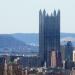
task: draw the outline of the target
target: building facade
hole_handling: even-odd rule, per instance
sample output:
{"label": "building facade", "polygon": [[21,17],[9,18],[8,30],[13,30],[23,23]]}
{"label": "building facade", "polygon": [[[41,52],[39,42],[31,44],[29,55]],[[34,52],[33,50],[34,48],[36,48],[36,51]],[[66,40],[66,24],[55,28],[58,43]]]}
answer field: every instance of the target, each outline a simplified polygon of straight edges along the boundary
{"label": "building facade", "polygon": [[70,69],[71,70],[74,64],[73,63],[73,46],[71,40],[70,42],[69,40],[65,46],[65,69]]}
{"label": "building facade", "polygon": [[40,9],[39,14],[39,52],[41,61],[41,65],[42,67],[45,61],[47,64],[47,66],[51,66],[51,51],[52,49],[56,50],[57,54],[57,58],[59,56],[58,53],[59,55],[60,49],[60,11],[58,10],[57,14],[55,10],[54,11],[53,15],[51,12],[51,16],[48,15],[44,9],[43,13]]}
{"label": "building facade", "polygon": [[73,50],[73,61],[75,64],[75,50]]}
{"label": "building facade", "polygon": [[73,57],[73,48],[71,40],[70,42],[69,40],[65,46],[65,60],[68,61],[72,61],[73,59],[72,55]]}
{"label": "building facade", "polygon": [[54,50],[52,50],[51,55],[51,67],[54,68],[56,67],[56,51]]}

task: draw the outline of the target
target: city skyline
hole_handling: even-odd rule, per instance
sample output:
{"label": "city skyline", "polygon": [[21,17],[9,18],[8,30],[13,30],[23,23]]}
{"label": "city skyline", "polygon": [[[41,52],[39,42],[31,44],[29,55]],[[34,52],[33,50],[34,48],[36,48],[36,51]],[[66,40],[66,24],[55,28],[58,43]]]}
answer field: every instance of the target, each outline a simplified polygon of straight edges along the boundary
{"label": "city skyline", "polygon": [[55,10],[53,9],[57,10],[60,9],[61,13],[61,25],[60,23],[61,28],[61,32],[71,33],[75,33],[74,27],[75,23],[74,21],[75,17],[75,10],[73,9],[75,5],[75,1],[74,0],[70,1],[72,0],[65,0],[67,1],[63,0],[64,1],[59,0],[55,1],[55,0],[50,1],[52,0],[44,0],[46,1],[41,0],[33,1],[35,0],[29,1],[31,0],[12,0],[14,1],[6,0],[2,1],[2,0],[0,2],[0,34],[4,34],[17,33],[38,33],[39,31],[39,19],[38,15],[39,15],[38,13],[41,8],[41,10],[45,9],[50,15],[52,13],[49,13]]}

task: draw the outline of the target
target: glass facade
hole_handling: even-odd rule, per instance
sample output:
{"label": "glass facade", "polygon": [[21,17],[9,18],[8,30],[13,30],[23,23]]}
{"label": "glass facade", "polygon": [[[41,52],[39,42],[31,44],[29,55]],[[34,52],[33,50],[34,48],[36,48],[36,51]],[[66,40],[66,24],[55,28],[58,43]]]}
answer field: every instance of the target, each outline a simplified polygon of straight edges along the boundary
{"label": "glass facade", "polygon": [[40,9],[39,14],[39,52],[41,61],[41,65],[42,67],[45,61],[47,64],[47,66],[50,66],[51,62],[50,57],[51,50],[54,49],[58,52],[60,51],[60,11],[59,11],[56,13],[55,9],[53,14],[51,14],[51,16],[48,15],[44,9],[43,13]]}
{"label": "glass facade", "polygon": [[72,56],[73,52],[73,48],[71,40],[70,42],[69,40],[65,46],[65,60],[68,61],[72,61],[73,60]]}

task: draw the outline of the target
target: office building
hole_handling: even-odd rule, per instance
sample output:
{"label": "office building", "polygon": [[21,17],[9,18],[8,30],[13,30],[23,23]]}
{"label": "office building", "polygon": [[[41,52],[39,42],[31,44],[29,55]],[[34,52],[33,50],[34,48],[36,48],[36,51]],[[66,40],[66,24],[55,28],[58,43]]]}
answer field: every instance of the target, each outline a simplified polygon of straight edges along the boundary
{"label": "office building", "polygon": [[51,55],[51,67],[54,68],[56,67],[56,60],[57,62],[56,57],[56,51],[54,50],[52,50]]}
{"label": "office building", "polygon": [[71,40],[70,42],[69,40],[65,46],[65,69],[70,69],[71,70],[73,66],[73,48]]}
{"label": "office building", "polygon": [[50,17],[46,12],[44,9],[43,13],[40,9],[39,14],[39,51],[40,57],[41,61],[40,59],[41,63],[41,66],[43,66],[46,61],[48,67],[51,66],[51,58],[50,60],[51,56],[50,54],[51,50],[55,49],[57,54],[57,58],[59,56],[60,50],[60,13],[59,9],[57,13],[56,13],[55,9],[53,14],[51,13]]}
{"label": "office building", "polygon": [[71,40],[70,42],[69,40],[65,46],[65,60],[68,61],[72,61],[73,60],[72,55],[73,57],[73,48]]}
{"label": "office building", "polygon": [[73,50],[73,61],[75,64],[75,50]]}

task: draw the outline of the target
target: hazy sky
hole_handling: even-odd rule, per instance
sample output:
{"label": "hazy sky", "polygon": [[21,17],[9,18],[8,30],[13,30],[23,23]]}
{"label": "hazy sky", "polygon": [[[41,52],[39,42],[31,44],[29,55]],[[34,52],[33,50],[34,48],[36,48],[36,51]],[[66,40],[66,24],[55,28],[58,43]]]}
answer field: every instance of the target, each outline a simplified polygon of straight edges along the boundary
{"label": "hazy sky", "polygon": [[55,8],[56,10],[60,9],[61,13],[61,32],[68,32],[73,33],[71,32],[75,33],[75,0],[0,0],[0,32],[1,34],[6,33],[31,33],[35,32],[35,33],[39,31],[39,10],[41,9],[43,9],[41,10],[46,9],[46,11],[50,14]]}

